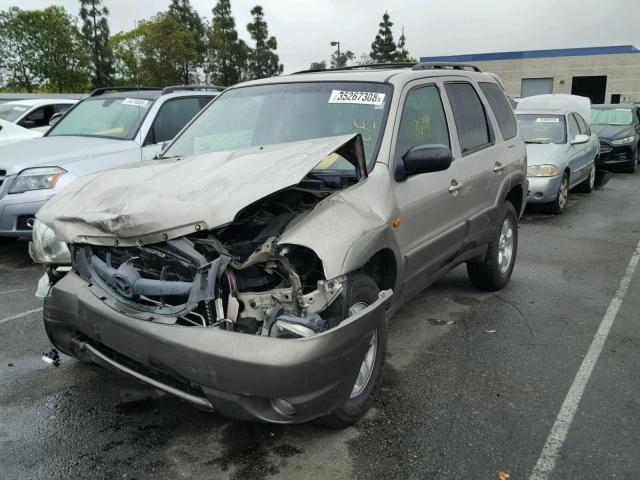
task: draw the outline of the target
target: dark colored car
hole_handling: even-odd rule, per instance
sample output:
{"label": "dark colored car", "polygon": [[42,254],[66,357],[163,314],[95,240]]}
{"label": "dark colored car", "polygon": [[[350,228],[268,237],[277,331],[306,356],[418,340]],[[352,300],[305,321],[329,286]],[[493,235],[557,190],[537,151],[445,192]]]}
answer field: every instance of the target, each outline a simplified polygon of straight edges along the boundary
{"label": "dark colored car", "polygon": [[600,154],[596,163],[600,167],[622,166],[628,173],[635,173],[640,159],[640,106],[636,104],[608,104],[606,105],[593,105],[591,115],[591,129],[598,135],[600,142]]}

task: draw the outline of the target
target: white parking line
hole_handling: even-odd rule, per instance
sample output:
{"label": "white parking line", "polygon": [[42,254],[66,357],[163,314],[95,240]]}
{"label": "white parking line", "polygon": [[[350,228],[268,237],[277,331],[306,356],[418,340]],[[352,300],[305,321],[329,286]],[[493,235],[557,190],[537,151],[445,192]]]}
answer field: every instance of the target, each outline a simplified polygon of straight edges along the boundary
{"label": "white parking line", "polygon": [[530,480],[548,480],[555,467],[556,462],[569,430],[585,388],[595,365],[602,351],[604,345],[627,291],[640,259],[640,242],[639,242],[630,260],[624,275],[589,348],[562,405],[559,413],[551,430],[538,460],[531,475]]}
{"label": "white parking line", "polygon": [[25,312],[0,319],[0,324],[6,323],[6,322],[17,319],[22,318],[31,314],[34,313],[42,311],[42,307],[40,307],[35,309],[31,310]]}
{"label": "white parking line", "polygon": [[28,290],[30,289],[24,288],[20,289],[16,289],[12,290],[0,291],[0,295],[7,294],[15,293]]}

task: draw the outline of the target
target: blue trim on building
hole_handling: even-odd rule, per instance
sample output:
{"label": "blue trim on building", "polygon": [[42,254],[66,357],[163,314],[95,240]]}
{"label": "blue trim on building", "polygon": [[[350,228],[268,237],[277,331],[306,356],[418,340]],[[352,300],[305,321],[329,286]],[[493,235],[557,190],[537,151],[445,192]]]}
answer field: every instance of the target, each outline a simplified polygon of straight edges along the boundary
{"label": "blue trim on building", "polygon": [[559,49],[502,52],[445,56],[421,57],[419,62],[475,62],[480,61],[503,60],[543,58],[560,57],[602,55],[640,53],[640,50],[631,45],[624,45],[620,46],[611,46]]}

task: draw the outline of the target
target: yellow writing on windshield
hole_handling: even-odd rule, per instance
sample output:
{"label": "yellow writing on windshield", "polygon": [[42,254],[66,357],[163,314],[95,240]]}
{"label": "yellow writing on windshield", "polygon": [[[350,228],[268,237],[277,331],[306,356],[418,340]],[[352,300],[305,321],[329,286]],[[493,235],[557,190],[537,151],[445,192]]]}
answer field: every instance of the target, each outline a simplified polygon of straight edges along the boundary
{"label": "yellow writing on windshield", "polygon": [[353,120],[353,124],[356,129],[356,133],[360,133],[362,136],[364,144],[373,141],[373,134],[377,132],[378,125],[375,120],[371,125],[367,125],[366,120],[359,123],[355,120]]}

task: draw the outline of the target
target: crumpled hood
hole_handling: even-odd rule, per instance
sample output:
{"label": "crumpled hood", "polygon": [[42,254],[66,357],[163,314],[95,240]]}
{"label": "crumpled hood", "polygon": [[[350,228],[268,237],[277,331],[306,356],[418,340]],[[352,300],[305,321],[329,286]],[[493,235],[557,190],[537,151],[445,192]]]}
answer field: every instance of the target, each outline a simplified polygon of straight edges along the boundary
{"label": "crumpled hood", "polygon": [[526,144],[527,156],[527,165],[535,165],[550,164],[555,165],[557,160],[565,149],[567,144],[536,144],[530,143]]}
{"label": "crumpled hood", "polygon": [[599,138],[611,140],[619,139],[624,138],[635,135],[635,131],[633,126],[621,125],[592,125],[591,129]]}
{"label": "crumpled hood", "polygon": [[347,149],[362,160],[362,144],[360,135],[346,135],[233,151],[217,152],[175,160],[170,159],[147,162],[141,166],[106,171],[79,179],[50,200],[38,213],[37,217],[54,230],[58,239],[70,243],[85,242],[101,245],[134,245],[138,242],[149,244],[220,226],[232,221],[239,211],[252,203],[275,192],[299,183],[316,165],[333,152],[339,151],[346,159]]}
{"label": "crumpled hood", "polygon": [[132,141],[76,136],[44,136],[27,141],[0,147],[0,169],[7,171],[7,175],[14,175],[27,168],[43,166],[59,166],[69,171],[73,171],[71,164],[76,161],[124,151],[135,148],[139,148],[139,145]]}

